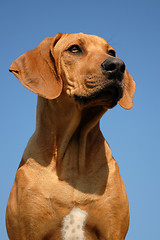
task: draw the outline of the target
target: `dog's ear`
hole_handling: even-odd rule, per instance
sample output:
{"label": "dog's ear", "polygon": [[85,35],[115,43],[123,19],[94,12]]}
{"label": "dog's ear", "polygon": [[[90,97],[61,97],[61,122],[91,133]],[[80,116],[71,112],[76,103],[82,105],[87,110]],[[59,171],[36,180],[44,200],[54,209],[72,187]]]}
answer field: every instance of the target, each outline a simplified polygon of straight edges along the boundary
{"label": "dog's ear", "polygon": [[43,40],[39,45],[39,46],[32,50],[25,53],[18,58],[14,61],[9,69],[20,81],[25,87],[37,94],[45,98],[50,99],[54,99],[58,97],[61,93],[62,89],[62,81],[58,76],[55,63],[54,58],[51,53],[51,46],[52,44],[52,49],[61,37],[63,35],[59,33],[54,37],[50,37]]}
{"label": "dog's ear", "polygon": [[124,82],[125,86],[124,87],[124,93],[122,98],[120,99],[119,104],[124,108],[128,110],[132,108],[133,106],[133,98],[135,90],[135,82],[134,82],[132,77],[127,70],[125,70],[124,77]]}

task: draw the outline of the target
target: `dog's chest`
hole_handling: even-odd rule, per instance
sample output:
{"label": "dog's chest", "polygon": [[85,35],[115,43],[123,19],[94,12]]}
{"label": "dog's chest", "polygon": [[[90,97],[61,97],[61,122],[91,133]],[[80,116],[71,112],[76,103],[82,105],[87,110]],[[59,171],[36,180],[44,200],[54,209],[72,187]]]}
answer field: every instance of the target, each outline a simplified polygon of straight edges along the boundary
{"label": "dog's chest", "polygon": [[[105,181],[103,184],[99,185],[99,180],[98,182],[99,175],[91,176],[88,178],[84,176],[78,175],[73,178],[69,178],[65,180],[59,180],[57,175],[48,170],[41,169],[29,168],[24,166],[18,171],[17,176],[17,183],[22,185],[19,185],[19,196],[20,202],[18,203],[21,214],[21,218],[22,218],[24,222],[29,221],[33,225],[38,226],[40,236],[44,232],[41,230],[47,226],[48,230],[54,233],[57,231],[60,233],[63,221],[68,214],[75,208],[81,209],[83,214],[84,210],[88,217],[92,211],[94,203],[100,196],[104,191],[106,185]],[[88,219],[89,218],[85,217],[84,222]],[[30,216],[30,219],[27,217]]]}
{"label": "dog's chest", "polygon": [[107,183],[108,174],[107,170],[103,167],[95,173],[78,174],[74,174],[69,177],[63,179],[59,179],[56,172],[52,172],[48,170],[44,170],[36,171],[32,170],[32,175],[30,172],[30,179],[28,187],[34,193],[36,193],[43,198],[48,199],[54,203],[54,207],[56,204],[60,205],[73,207],[76,204],[85,205],[92,202],[102,196],[105,191]]}
{"label": "dog's chest", "polygon": [[24,166],[19,171],[18,175],[18,179],[21,183],[25,182],[25,186],[22,186],[25,190],[22,191],[26,193],[22,195],[24,198],[23,201],[28,205],[30,205],[29,208],[33,208],[36,203],[38,207],[36,211],[38,211],[38,209],[42,209],[41,205],[44,205],[46,209],[52,213],[60,214],[63,210],[67,209],[71,209],[75,206],[80,206],[82,207],[91,204],[97,200],[104,194],[107,184],[108,172],[104,166],[95,173],[75,174],[62,180],[59,179],[55,171],[51,171],[50,169],[44,168],[39,168]]}
{"label": "dog's chest", "polygon": [[[50,234],[56,237],[52,239],[61,239],[62,234],[61,232],[66,226],[68,220],[65,221],[67,215],[71,217],[73,209],[78,209],[75,214],[82,213],[79,220],[83,220],[82,225],[86,235],[88,234],[92,237],[92,229],[96,228],[98,229],[102,227],[99,224],[99,216],[102,215],[101,224],[109,224],[107,218],[108,214],[111,215],[110,209],[115,208],[111,206],[111,201],[108,206],[106,195],[106,189],[108,185],[109,178],[105,165],[94,174],[90,173],[81,175],[74,175],[71,177],[60,181],[58,177],[54,172],[46,168],[36,168],[29,166],[24,166],[18,170],[16,178],[16,183],[18,191],[15,194],[17,201],[18,211],[21,220],[18,228],[25,228],[26,222],[29,222],[28,229],[28,234],[33,231],[31,226],[36,226],[37,229],[35,233],[34,239],[43,239]],[[118,217],[123,214],[118,213]],[[86,238],[86,240],[95,238]],[[115,219],[118,219],[117,215]]]}

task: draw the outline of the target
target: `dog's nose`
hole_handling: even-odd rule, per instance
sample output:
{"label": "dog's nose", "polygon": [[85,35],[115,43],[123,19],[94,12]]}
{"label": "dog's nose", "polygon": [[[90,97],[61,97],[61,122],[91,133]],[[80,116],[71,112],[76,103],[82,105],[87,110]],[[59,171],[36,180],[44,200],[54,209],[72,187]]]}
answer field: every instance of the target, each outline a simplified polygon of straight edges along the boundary
{"label": "dog's nose", "polygon": [[106,59],[101,65],[103,71],[105,71],[108,75],[108,79],[112,79],[114,78],[120,80],[118,81],[122,81],[124,72],[125,70],[125,66],[124,62],[120,59],[119,58],[115,58],[109,57],[111,58]]}

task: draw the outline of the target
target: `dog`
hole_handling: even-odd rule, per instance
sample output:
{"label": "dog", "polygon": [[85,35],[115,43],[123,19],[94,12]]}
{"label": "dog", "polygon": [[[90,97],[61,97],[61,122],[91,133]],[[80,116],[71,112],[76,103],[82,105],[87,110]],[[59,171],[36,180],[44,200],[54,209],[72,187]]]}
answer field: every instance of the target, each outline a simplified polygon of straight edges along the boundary
{"label": "dog", "polygon": [[118,102],[124,109],[131,109],[133,105],[133,99],[135,88],[135,82],[126,69],[124,62],[118,58],[114,49],[103,39],[97,36],[82,34],[65,34],[59,33],[54,37],[50,37],[43,40],[38,47],[25,53],[13,62],[9,69],[20,81],[24,86],[38,95],[36,129],[29,141],[22,157],[8,201],[6,213],[6,224],[9,240],[80,240],[120,240],[125,239],[129,225],[129,205],[124,184],[119,172],[118,166],[112,155],[111,151],[100,130],[99,123],[101,117],[107,110],[113,108]]}

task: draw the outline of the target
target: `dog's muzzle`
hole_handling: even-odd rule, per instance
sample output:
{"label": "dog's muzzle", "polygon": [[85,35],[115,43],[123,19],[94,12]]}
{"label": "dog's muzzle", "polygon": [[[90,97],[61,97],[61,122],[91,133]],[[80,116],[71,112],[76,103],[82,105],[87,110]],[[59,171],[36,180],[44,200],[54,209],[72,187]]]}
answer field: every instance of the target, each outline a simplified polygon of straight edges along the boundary
{"label": "dog's muzzle", "polygon": [[104,80],[101,86],[94,92],[89,95],[85,96],[74,95],[76,101],[77,101],[82,104],[86,104],[94,101],[95,104],[96,100],[98,104],[100,104],[108,106],[108,108],[113,108],[122,97],[123,95],[123,84],[122,82],[124,78],[125,66],[124,62],[121,59],[117,58],[110,57],[104,61],[101,65],[103,75],[107,76],[106,77],[106,80]]}
{"label": "dog's muzzle", "polygon": [[121,97],[122,99],[123,93],[123,87],[122,80],[124,79],[125,65],[123,61],[121,59],[117,58],[110,57],[104,61],[101,65],[102,70],[103,74],[107,76],[107,80],[108,82],[105,90],[107,94],[106,95],[111,97],[112,98],[116,101],[119,101]]}

